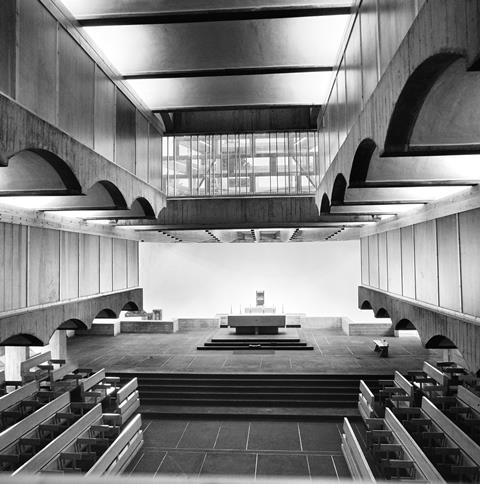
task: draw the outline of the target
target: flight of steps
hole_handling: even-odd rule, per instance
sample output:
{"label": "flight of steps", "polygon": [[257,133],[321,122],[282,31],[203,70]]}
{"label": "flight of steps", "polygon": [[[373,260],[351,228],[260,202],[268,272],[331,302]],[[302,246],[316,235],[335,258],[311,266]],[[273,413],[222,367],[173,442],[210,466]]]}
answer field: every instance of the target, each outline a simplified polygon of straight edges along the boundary
{"label": "flight of steps", "polygon": [[[187,413],[207,414],[212,413],[212,409],[228,414],[268,414],[270,409],[291,409],[294,414],[329,415],[329,413],[347,413],[354,416],[358,414],[357,407],[359,382],[361,378],[368,381],[374,388],[380,375],[323,375],[301,374],[228,374],[142,373],[136,375],[138,379],[142,413],[160,414],[165,413],[182,413],[182,408]],[[112,373],[111,375],[119,376],[121,380],[131,378],[131,374]]]}
{"label": "flight of steps", "polygon": [[270,338],[265,336],[259,337],[251,337],[253,336],[243,337],[237,336],[234,338],[212,338],[201,346],[197,346],[197,350],[283,350],[313,350],[314,348],[299,338],[295,337],[284,337],[280,338],[274,337]]}

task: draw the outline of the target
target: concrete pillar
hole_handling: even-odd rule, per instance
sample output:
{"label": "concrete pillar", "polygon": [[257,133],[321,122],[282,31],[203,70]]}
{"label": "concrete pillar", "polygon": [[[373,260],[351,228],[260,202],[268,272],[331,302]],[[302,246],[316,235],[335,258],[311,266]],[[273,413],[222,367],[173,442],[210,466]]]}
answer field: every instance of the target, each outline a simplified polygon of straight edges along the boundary
{"label": "concrete pillar", "polygon": [[5,346],[5,380],[21,380],[20,364],[28,358],[29,354],[29,346]]}
{"label": "concrete pillar", "polygon": [[49,348],[51,352],[51,359],[65,359],[66,361],[67,355],[67,339],[66,330],[56,330],[53,334],[49,342]]}

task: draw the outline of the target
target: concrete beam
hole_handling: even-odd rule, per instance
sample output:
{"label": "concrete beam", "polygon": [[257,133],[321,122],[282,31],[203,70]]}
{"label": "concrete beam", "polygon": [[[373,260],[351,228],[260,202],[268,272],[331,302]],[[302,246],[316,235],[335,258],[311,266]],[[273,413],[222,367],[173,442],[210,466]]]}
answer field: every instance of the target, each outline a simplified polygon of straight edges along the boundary
{"label": "concrete beam", "polygon": [[480,348],[478,344],[480,340],[480,319],[457,312],[435,306],[366,286],[358,286],[358,305],[360,309],[364,303],[368,302],[376,315],[382,309],[386,310],[392,320],[393,328],[400,320],[405,319],[411,322],[419,332],[423,346],[433,337],[439,335],[445,336],[456,345],[466,362],[470,371],[477,372],[480,368]]}
{"label": "concrete beam", "polygon": [[66,321],[73,320],[81,322],[83,329],[90,328],[93,320],[99,312],[105,309],[111,309],[118,316],[123,307],[129,302],[134,302],[141,310],[143,306],[143,288],[134,288],[96,296],[80,298],[73,301],[56,303],[7,312],[0,315],[0,345],[9,338],[24,334],[38,338],[44,345],[48,344],[52,336],[59,326]]}

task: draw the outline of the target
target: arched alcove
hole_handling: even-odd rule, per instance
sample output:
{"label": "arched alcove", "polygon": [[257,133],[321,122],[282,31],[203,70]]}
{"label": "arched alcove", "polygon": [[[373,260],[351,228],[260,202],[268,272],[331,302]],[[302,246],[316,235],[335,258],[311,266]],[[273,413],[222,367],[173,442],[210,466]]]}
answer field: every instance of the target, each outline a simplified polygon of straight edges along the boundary
{"label": "arched alcove", "polygon": [[44,346],[44,342],[35,336],[28,334],[21,334],[13,335],[1,342],[0,341],[0,346]]}
{"label": "arched alcove", "polygon": [[377,147],[376,143],[371,139],[367,138],[360,143],[355,153],[349,179],[349,186],[355,187],[360,185],[366,181],[370,161]]}
{"label": "arched alcove", "polygon": [[378,318],[390,318],[390,316],[388,312],[385,308],[381,307],[383,308],[377,309],[379,310],[375,313],[375,317]]}
{"label": "arched alcove", "polygon": [[346,180],[343,174],[339,173],[336,177],[333,186],[332,190],[331,203],[333,205],[341,205],[344,201],[347,184]]}
{"label": "arched alcove", "polygon": [[453,341],[452,341],[447,337],[443,335],[436,335],[432,337],[426,342],[425,347],[429,349],[456,349],[457,347]]}
{"label": "arched alcove", "polygon": [[111,309],[107,308],[103,309],[95,316],[95,319],[110,319],[117,318],[117,316],[115,312]]}
{"label": "arched alcove", "polygon": [[139,309],[138,305],[134,302],[133,301],[129,301],[122,307],[122,311],[138,311]]}

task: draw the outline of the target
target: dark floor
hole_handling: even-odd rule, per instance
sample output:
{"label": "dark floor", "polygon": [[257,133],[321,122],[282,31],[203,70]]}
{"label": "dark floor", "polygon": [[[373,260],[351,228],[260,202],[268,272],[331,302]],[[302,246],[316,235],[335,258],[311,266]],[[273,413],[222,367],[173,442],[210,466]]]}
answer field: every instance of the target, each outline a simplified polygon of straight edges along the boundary
{"label": "dark floor", "polygon": [[345,373],[358,374],[379,373],[392,374],[394,370],[404,371],[421,368],[424,360],[435,361],[442,358],[442,350],[429,350],[422,347],[418,338],[386,338],[390,344],[389,357],[380,359],[372,349],[372,337],[357,336],[353,337],[344,335],[340,330],[298,329],[299,336],[314,347],[314,351],[257,350],[223,351],[199,351],[195,348],[213,336],[217,330],[203,330],[171,334],[121,334],[115,337],[107,336],[78,336],[68,340],[68,357],[80,365],[99,369],[104,367],[110,372],[181,372],[204,373],[211,372],[234,373]]}
{"label": "dark floor", "polygon": [[178,477],[194,477],[212,475],[242,476],[251,478],[273,476],[309,478],[313,477],[338,478],[349,478],[349,472],[340,449],[341,421],[316,422],[272,421],[256,421],[185,420],[157,419],[144,421],[144,446],[129,466],[126,473],[146,473],[157,476],[168,474]]}

